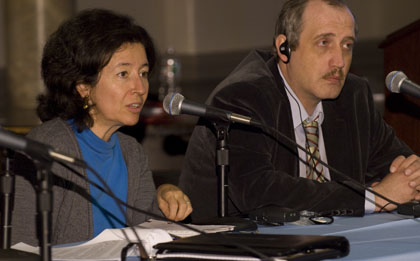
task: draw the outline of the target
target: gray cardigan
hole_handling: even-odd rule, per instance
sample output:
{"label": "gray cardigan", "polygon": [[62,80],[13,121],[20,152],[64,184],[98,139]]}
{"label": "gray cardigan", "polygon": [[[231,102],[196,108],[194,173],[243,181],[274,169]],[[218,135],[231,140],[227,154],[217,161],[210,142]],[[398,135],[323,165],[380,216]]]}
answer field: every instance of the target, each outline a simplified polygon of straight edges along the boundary
{"label": "gray cardigan", "polygon": [[[93,228],[89,184],[69,170],[55,163],[52,167],[53,177],[53,197],[52,230],[51,236],[52,244],[59,244],[90,240],[93,236]],[[14,211],[12,217],[12,243],[23,242],[33,245],[38,245],[36,233],[36,194],[32,184],[35,184],[36,176],[36,169],[32,162],[23,156],[17,155],[14,166],[16,177]],[[142,147],[134,138],[118,132],[118,136],[122,152],[128,171],[128,182],[127,203],[143,210],[161,215],[156,200],[156,191],[151,172],[148,168],[147,158]],[[73,157],[82,158],[80,148],[72,129],[67,122],[57,118],[36,127],[28,134],[28,138],[53,146],[56,150]],[[126,214],[126,221],[128,225],[138,224],[148,219],[146,215],[127,209]],[[79,167],[74,168],[87,178],[86,170]]]}

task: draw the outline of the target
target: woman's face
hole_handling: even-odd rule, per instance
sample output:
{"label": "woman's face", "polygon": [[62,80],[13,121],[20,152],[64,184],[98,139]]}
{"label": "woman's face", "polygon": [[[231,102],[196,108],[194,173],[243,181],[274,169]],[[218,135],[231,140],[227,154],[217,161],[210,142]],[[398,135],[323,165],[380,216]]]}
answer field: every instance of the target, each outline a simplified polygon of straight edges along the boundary
{"label": "woman's face", "polygon": [[126,125],[134,125],[138,122],[140,113],[148,95],[148,73],[149,69],[148,62],[144,47],[141,43],[128,43],[122,45],[113,55],[108,63],[102,70],[99,75],[99,80],[96,86],[92,88],[85,88],[89,90],[85,94],[82,90],[84,85],[78,87],[79,92],[83,97],[88,94],[92,106],[89,112],[93,119],[94,123],[91,129],[97,136],[107,141],[111,135],[120,127]]}

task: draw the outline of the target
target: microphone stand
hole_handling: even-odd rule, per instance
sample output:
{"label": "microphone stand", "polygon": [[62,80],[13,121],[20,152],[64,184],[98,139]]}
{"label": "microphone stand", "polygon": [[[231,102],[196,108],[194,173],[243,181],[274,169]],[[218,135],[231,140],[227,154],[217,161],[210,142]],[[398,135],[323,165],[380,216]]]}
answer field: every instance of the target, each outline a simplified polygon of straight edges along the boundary
{"label": "microphone stand", "polygon": [[1,215],[2,242],[1,243],[2,249],[9,249],[11,245],[11,215],[14,191],[13,192],[14,184],[14,177],[10,171],[10,157],[9,152],[6,148],[2,151],[5,158],[4,165],[4,172],[0,178],[2,198]]}
{"label": "microphone stand", "polygon": [[38,185],[36,189],[37,191],[37,220],[39,225],[37,232],[40,247],[41,261],[49,261],[52,259],[51,250],[51,235],[50,233],[52,225],[51,223],[52,217],[52,182],[50,172],[52,161],[47,159],[43,159],[39,160],[33,160],[37,168],[37,177]]}
{"label": "microphone stand", "polygon": [[10,168],[11,154],[12,152],[8,149],[3,149],[1,156],[5,158],[4,163],[4,170],[0,176],[1,207],[1,239],[0,260],[13,260],[28,261],[39,260],[39,256],[35,254],[27,252],[11,249],[11,233],[12,229],[11,222],[11,213],[13,210],[14,184],[14,177],[13,173]]}
{"label": "microphone stand", "polygon": [[229,186],[228,182],[229,164],[228,132],[230,126],[230,122],[212,122],[216,130],[216,171],[218,178],[217,190],[218,196],[218,218],[206,218],[198,220],[194,220],[193,223],[199,225],[211,224],[214,225],[233,225],[235,230],[257,230],[257,225],[253,222],[240,217],[229,216],[228,211],[228,202]]}
{"label": "microphone stand", "polygon": [[228,183],[229,161],[229,149],[227,145],[229,124],[221,124],[219,125],[215,124],[217,136],[216,155],[216,171],[218,178],[218,216],[222,218],[228,216],[228,193],[229,187]]}

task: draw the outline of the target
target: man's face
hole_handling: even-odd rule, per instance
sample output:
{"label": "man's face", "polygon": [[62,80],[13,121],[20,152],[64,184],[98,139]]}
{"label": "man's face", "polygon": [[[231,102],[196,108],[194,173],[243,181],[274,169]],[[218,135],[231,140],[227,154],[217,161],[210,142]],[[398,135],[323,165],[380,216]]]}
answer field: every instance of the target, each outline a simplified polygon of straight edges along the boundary
{"label": "man's face", "polygon": [[290,63],[286,65],[281,64],[283,73],[291,87],[299,98],[303,104],[308,113],[312,114],[313,110],[318,102],[323,99],[329,99],[336,98],[340,93],[351,64],[352,56],[352,51],[355,40],[354,23],[354,19],[349,10],[329,5],[320,1],[309,1],[302,17],[302,30],[296,50],[292,52]]}

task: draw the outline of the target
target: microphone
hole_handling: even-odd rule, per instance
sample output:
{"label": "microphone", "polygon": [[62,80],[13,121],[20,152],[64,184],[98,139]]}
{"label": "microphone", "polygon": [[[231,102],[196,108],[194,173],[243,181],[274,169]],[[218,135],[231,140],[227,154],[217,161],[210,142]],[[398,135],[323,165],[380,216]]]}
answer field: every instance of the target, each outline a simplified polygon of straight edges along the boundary
{"label": "microphone", "polygon": [[413,82],[409,80],[407,76],[401,71],[392,71],[387,75],[386,80],[385,82],[387,87],[391,92],[396,93],[404,93],[413,96],[413,97],[420,98],[420,86]]}
{"label": "microphone", "polygon": [[5,130],[0,127],[0,146],[15,150],[24,152],[33,158],[42,160],[49,159],[55,160],[61,162],[74,164],[84,168],[88,165],[82,160],[66,155],[57,152],[51,147],[47,145],[14,133]]}
{"label": "microphone", "polygon": [[190,101],[185,99],[184,96],[178,93],[169,93],[164,99],[163,103],[163,107],[166,113],[170,115],[176,115],[185,114],[202,117],[211,120],[225,121],[229,122],[238,123],[259,127],[261,126],[261,123],[249,117],[238,114],[228,111],[213,107],[213,106],[202,104],[196,102]]}

